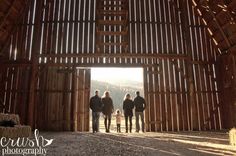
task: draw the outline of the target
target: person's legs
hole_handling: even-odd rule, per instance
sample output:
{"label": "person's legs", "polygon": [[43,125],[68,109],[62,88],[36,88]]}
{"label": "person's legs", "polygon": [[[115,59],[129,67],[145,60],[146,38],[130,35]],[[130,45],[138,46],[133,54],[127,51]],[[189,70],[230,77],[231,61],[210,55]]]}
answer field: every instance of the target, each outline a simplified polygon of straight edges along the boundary
{"label": "person's legs", "polygon": [[108,131],[107,128],[107,120],[108,116],[106,114],[104,117],[104,123],[106,131],[107,132]]}
{"label": "person's legs", "polygon": [[136,120],[136,132],[139,132],[140,128],[139,123],[139,112],[135,112]]}
{"label": "person's legs", "polygon": [[117,132],[121,132],[120,128],[120,124],[117,124]]}
{"label": "person's legs", "polygon": [[92,126],[93,134],[95,132],[96,120],[96,112],[92,112]]}
{"label": "person's legs", "polygon": [[130,134],[132,131],[132,116],[129,116],[130,128]]}
{"label": "person's legs", "polygon": [[140,113],[141,119],[142,124],[141,122],[142,125],[142,132],[144,132],[144,113],[142,112]]}
{"label": "person's legs", "polygon": [[125,115],[125,123],[126,133],[128,133],[128,117],[129,116]]}
{"label": "person's legs", "polygon": [[112,114],[108,115],[108,132],[110,132],[110,128],[111,120],[111,115]]}
{"label": "person's legs", "polygon": [[97,133],[98,132],[98,128],[99,116],[100,115],[99,112],[96,112],[95,115],[95,125],[94,129]]}
{"label": "person's legs", "polygon": [[100,112],[97,112],[97,124],[96,131],[99,132],[99,122],[100,116]]}
{"label": "person's legs", "polygon": [[117,132],[119,132],[119,124],[117,124]]}

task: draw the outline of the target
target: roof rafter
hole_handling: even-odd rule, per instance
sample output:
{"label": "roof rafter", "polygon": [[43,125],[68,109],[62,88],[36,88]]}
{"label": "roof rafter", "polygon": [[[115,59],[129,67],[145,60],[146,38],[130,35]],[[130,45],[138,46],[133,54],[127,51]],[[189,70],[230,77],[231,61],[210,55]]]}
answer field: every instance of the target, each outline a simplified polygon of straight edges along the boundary
{"label": "roof rafter", "polygon": [[0,29],[1,29],[7,19],[10,14],[12,9],[16,7],[15,6],[14,4],[15,4],[17,0],[13,0],[13,1],[10,5],[10,6],[7,11],[5,15],[6,16],[4,16],[2,21],[0,21]]}

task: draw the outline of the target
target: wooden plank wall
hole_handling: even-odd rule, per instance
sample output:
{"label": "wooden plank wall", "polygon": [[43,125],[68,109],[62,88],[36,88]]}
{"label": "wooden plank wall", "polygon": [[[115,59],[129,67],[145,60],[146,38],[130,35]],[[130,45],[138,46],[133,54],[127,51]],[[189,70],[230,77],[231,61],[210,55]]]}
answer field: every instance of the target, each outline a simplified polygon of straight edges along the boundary
{"label": "wooden plank wall", "polygon": [[45,67],[40,70],[39,77],[38,88],[37,93],[38,93],[37,97],[38,97],[36,106],[36,113],[37,111],[36,119],[37,119],[36,123],[36,127],[43,130],[62,130],[66,131],[70,130],[72,122],[71,119],[71,113],[72,98],[71,100],[72,92],[72,71],[71,69],[56,67]]}
{"label": "wooden plank wall", "polygon": [[217,64],[218,68],[217,72],[220,89],[221,90],[220,95],[220,100],[223,105],[221,105],[222,115],[222,119],[223,127],[230,129],[236,126],[236,118],[235,114],[236,108],[236,63],[236,55],[230,54],[226,54],[219,57],[218,58]]}
{"label": "wooden plank wall", "polygon": [[30,67],[18,66],[5,68],[4,67],[0,67],[1,74],[0,75],[0,88],[1,86],[0,95],[0,112],[7,113],[14,113],[19,114],[21,118],[20,119],[22,124],[25,124],[27,120],[27,116],[28,96],[29,83],[30,73]]}
{"label": "wooden plank wall", "polygon": [[[65,131],[72,131],[74,126],[74,130],[83,131],[89,131],[89,106],[90,80],[90,69],[79,69],[73,70],[73,68],[61,67],[48,67],[44,66],[40,71],[39,75],[37,92],[36,117],[36,127],[42,130]],[[76,117],[74,119],[72,113],[76,113]],[[73,74],[75,74],[76,79],[73,79]],[[72,84],[76,86],[74,90]]]}
{"label": "wooden plank wall", "polygon": [[[74,112],[69,109],[72,104],[71,99],[76,99],[82,103],[77,106],[77,112],[78,116],[77,125],[77,130],[88,130],[87,102],[84,98],[88,96],[87,91],[89,87],[88,83],[78,83],[78,97],[74,97],[70,90],[77,90],[71,88],[71,79],[73,79],[73,74],[69,73],[67,75],[57,72],[57,69],[65,69],[73,67],[110,66],[117,66],[124,67],[131,66],[144,68],[145,90],[145,96],[148,103],[148,108],[145,114],[146,122],[146,127],[148,131],[169,131],[222,129],[221,120],[219,94],[219,89],[216,80],[215,68],[216,57],[218,54],[216,47],[191,0],[185,0],[186,4],[181,0],[129,0],[129,51],[116,53],[112,50],[110,53],[102,54],[98,53],[95,46],[96,32],[96,0],[38,0],[44,4],[43,10],[35,10],[42,11],[40,46],[40,52],[38,58],[40,71],[38,75],[37,105],[38,109],[47,110],[52,111],[53,115],[41,120],[40,118],[36,119],[38,125],[45,129],[69,130],[72,126],[67,124],[71,118],[60,109],[66,103],[68,110],[62,110],[68,113]],[[6,55],[9,61],[16,60],[23,64],[30,63],[32,51],[32,40],[34,29],[35,0],[31,0],[28,11],[22,23],[11,37]],[[190,85],[188,80],[189,76],[193,77],[194,104],[190,103]],[[89,74],[82,78],[78,76],[78,82],[85,82],[90,81]],[[187,27],[183,21],[182,14],[186,14]],[[52,109],[53,101],[59,101],[54,105],[58,110]],[[42,99],[49,105],[42,105]],[[53,126],[48,123],[55,122]],[[48,122],[44,127],[43,122]],[[55,80],[51,77],[58,77]],[[4,101],[4,106],[8,103]],[[68,84],[63,86],[64,82]],[[7,68],[2,69],[4,72]],[[191,74],[188,69],[192,70]],[[188,35],[190,39],[186,39]],[[43,92],[46,88],[47,92]],[[44,94],[43,98],[39,98]]]}
{"label": "wooden plank wall", "polygon": [[[171,1],[171,3],[164,1],[159,1],[159,10],[157,9],[160,24],[156,24],[157,33],[159,37],[162,36],[163,40],[159,39],[159,52],[176,53],[190,55],[193,72],[194,84],[194,92],[196,103],[193,107],[189,102],[189,93],[188,86],[190,85],[187,80],[190,73],[187,73],[187,61],[182,59],[153,59],[150,64],[156,64],[156,66],[148,67],[145,71],[147,75],[146,78],[146,83],[147,90],[146,99],[148,99],[149,105],[148,113],[146,115],[147,129],[153,131],[162,130],[160,131],[187,130],[200,130],[221,129],[220,103],[218,96],[218,87],[216,81],[215,66],[217,51],[213,48],[214,44],[212,40],[209,40],[207,29],[196,12],[195,8],[191,5],[187,5],[189,30],[184,30],[180,20],[181,18],[179,13],[181,1]],[[191,35],[191,40],[185,43],[180,39],[185,37],[182,31],[186,31]],[[186,51],[186,44],[189,44],[191,51]],[[149,27],[155,26],[151,20]],[[166,11],[170,16],[165,18]],[[170,36],[175,37],[177,38],[170,38]],[[153,17],[149,15],[148,17]]]}
{"label": "wooden plank wall", "polygon": [[33,26],[35,9],[35,1],[30,1],[28,4],[22,17],[22,23],[19,25],[13,25],[15,30],[13,34],[9,35],[8,43],[5,43],[3,51],[4,53],[3,57],[0,61],[0,112],[9,113],[15,113],[20,115],[21,124],[26,124],[28,119],[27,118],[27,113],[29,96],[29,84],[31,72],[31,65],[30,60],[32,51],[31,51],[33,31]]}
{"label": "wooden plank wall", "polygon": [[[218,129],[222,129],[221,120],[219,96],[219,90],[217,85],[215,72],[216,70],[216,57],[219,51],[215,48],[213,48],[214,44],[213,40],[209,40],[208,31],[200,17],[197,13],[196,7],[188,5],[188,11],[190,15],[189,18],[190,27],[191,45],[191,53],[193,68],[194,84],[195,88],[196,104],[196,109],[197,111],[195,116],[197,116],[198,126],[192,128],[199,130]],[[194,16],[194,12],[197,16]]]}

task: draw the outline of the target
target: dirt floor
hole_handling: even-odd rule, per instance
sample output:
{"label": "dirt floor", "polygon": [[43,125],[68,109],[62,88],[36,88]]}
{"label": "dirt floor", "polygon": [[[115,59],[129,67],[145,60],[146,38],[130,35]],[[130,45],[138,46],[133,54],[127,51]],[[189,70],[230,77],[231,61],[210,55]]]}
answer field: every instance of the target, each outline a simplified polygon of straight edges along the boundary
{"label": "dirt floor", "polygon": [[85,133],[71,132],[44,132],[40,133],[46,138],[54,139],[53,143],[48,147],[47,151],[47,155],[53,155],[57,156],[61,155],[88,156],[142,156],[173,156],[177,155],[186,156],[199,156],[222,155],[236,155],[236,147],[230,146],[228,142],[228,134],[223,132],[189,132],[167,133],[127,133],[115,133],[117,132],[106,133],[102,132],[94,134],[90,132]]}

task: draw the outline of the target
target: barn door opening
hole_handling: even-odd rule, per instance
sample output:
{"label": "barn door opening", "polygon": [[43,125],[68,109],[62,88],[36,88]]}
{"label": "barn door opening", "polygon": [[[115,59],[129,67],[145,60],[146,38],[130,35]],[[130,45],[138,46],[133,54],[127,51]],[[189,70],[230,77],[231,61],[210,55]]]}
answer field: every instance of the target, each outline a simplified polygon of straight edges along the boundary
{"label": "barn door opening", "polygon": [[[117,68],[111,67],[103,68],[105,67],[101,68],[91,68],[91,84],[90,97],[95,95],[95,90],[99,90],[100,97],[101,95],[102,97],[105,91],[109,91],[110,93],[111,99],[112,97],[115,112],[112,114],[114,115],[116,114],[116,110],[119,109],[123,115],[123,100],[126,93],[127,93],[131,94],[132,100],[135,96],[135,92],[140,90],[141,96],[144,96],[143,81],[143,68]],[[100,121],[100,130],[101,132],[105,132],[105,130],[103,114],[101,112]],[[116,120],[115,116],[113,116],[111,122],[110,130],[114,132],[115,130],[116,132]],[[122,118],[121,127],[121,131],[125,132],[125,123],[124,118]],[[90,111],[90,131],[92,131],[92,114]],[[133,117],[133,131],[135,131],[135,114]]]}

